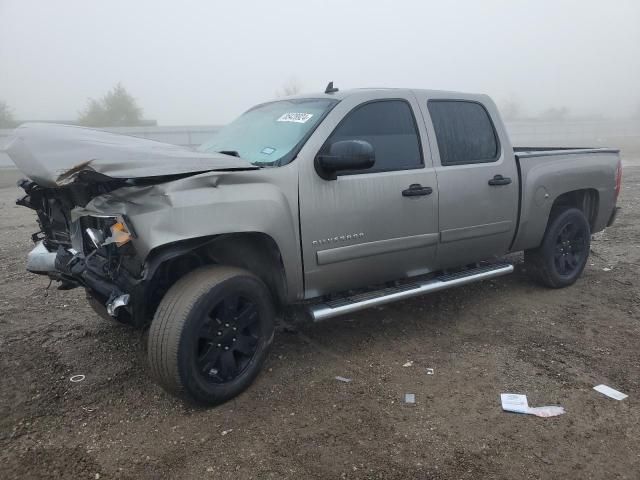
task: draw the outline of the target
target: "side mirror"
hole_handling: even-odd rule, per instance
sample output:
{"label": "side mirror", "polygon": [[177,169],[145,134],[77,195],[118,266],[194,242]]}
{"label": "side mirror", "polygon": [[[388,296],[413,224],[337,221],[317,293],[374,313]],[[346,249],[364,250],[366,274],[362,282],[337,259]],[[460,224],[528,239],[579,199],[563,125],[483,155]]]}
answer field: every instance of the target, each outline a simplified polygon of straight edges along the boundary
{"label": "side mirror", "polygon": [[375,152],[373,146],[368,142],[361,140],[345,140],[332,143],[327,154],[321,154],[316,157],[315,162],[315,167],[317,172],[320,177],[326,180],[336,180],[338,171],[355,170],[363,170],[371,168],[375,163]]}

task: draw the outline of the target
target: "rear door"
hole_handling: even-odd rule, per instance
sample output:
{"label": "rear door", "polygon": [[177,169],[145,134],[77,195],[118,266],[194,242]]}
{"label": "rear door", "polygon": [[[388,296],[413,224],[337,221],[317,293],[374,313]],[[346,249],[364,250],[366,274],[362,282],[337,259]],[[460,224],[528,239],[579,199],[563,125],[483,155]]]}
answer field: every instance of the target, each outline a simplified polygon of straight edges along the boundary
{"label": "rear door", "polygon": [[[300,165],[300,212],[306,296],[311,297],[403,278],[428,272],[433,269],[438,238],[436,178],[428,149],[423,148],[426,133],[414,95],[409,91],[390,90],[386,93],[369,94],[365,92],[348,96],[335,107],[305,146],[298,161],[305,160]],[[339,173],[336,180],[325,180],[314,170],[314,157],[333,142],[351,139],[365,140],[375,148],[376,162],[370,170]]]}
{"label": "rear door", "polygon": [[491,117],[498,114],[491,100],[481,102],[471,98],[429,98],[429,94],[421,94],[420,105],[427,119],[427,126],[433,139],[432,148],[439,153],[433,156],[439,191],[439,242],[437,260],[438,267],[443,268],[463,265],[480,260],[502,255],[508,251],[516,229],[518,202],[518,173],[511,146],[503,131],[498,132]]}

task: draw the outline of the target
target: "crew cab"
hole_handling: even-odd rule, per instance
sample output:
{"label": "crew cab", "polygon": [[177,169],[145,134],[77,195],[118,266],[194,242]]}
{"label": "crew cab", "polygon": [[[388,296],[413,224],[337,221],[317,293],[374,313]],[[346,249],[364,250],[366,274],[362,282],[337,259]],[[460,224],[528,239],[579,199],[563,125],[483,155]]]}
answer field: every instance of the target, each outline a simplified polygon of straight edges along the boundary
{"label": "crew cab", "polygon": [[523,251],[527,269],[542,284],[552,288],[572,286],[587,263],[591,236],[614,222],[622,172],[618,150],[603,148],[513,148],[494,102],[485,95],[414,89],[361,89],[340,92],[330,84],[323,93],[290,97],[256,105],[196,150],[73,126],[26,124],[16,129],[6,151],[27,178],[19,183],[27,194],[17,202],[36,211],[40,229],[33,237],[36,246],[27,259],[27,269],[60,282],[60,288],[84,287],[89,302],[99,314],[142,328],[150,326],[148,352],[151,373],[167,391],[195,403],[211,405],[226,401],[246,389],[259,372],[273,339],[275,318],[283,309],[296,306],[316,322],[377,305],[510,273],[514,266],[501,259],[509,252]]}

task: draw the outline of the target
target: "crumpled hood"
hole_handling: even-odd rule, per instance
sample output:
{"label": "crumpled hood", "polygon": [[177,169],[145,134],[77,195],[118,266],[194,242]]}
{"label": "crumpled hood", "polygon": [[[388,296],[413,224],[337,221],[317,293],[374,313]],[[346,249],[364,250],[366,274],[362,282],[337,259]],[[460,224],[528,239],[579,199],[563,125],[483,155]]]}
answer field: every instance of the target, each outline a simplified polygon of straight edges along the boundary
{"label": "crumpled hood", "polygon": [[42,187],[61,187],[82,178],[86,181],[97,182],[115,179],[148,178],[221,170],[246,170],[259,168],[245,160],[222,154],[198,152],[188,148],[145,139],[74,126],[39,123],[26,123],[15,129],[5,148],[6,152],[21,172]]}

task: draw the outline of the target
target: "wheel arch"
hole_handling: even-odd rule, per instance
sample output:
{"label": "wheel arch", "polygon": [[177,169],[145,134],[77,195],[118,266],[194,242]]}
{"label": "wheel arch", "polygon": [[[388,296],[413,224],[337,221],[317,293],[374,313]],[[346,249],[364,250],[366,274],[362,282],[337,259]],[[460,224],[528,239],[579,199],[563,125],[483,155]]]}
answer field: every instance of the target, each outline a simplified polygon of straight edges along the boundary
{"label": "wheel arch", "polygon": [[593,231],[598,214],[599,202],[599,193],[597,189],[593,188],[584,188],[563,193],[557,196],[553,201],[547,222],[547,227],[555,214],[559,209],[572,207],[581,210],[585,216],[591,228]]}
{"label": "wheel arch", "polygon": [[599,190],[591,187],[575,189],[560,192],[550,198],[534,198],[532,191],[548,193],[547,189],[542,188],[532,189],[528,196],[522,200],[524,204],[519,221],[520,222],[517,233],[510,251],[520,251],[539,247],[550,224],[557,212],[563,208],[573,207],[579,209],[586,217],[592,232],[597,231],[601,214],[600,209],[601,195]]}
{"label": "wheel arch", "polygon": [[179,241],[163,245],[152,250],[146,258],[143,273],[143,287],[140,292],[140,311],[146,322],[150,321],[163,296],[173,284],[188,273],[204,265],[216,264],[241,268],[251,272],[260,278],[267,285],[277,308],[286,303],[288,295],[287,277],[279,246],[271,236],[262,232],[240,232],[206,236]]}

